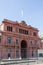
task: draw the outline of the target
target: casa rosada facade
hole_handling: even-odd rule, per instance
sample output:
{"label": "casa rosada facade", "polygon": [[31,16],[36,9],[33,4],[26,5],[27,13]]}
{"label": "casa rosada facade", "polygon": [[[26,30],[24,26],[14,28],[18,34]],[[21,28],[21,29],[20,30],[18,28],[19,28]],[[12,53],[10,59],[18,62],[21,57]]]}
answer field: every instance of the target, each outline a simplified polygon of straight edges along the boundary
{"label": "casa rosada facade", "polygon": [[37,50],[41,48],[41,44],[40,46],[41,41],[38,35],[38,31],[40,31],[38,29],[31,26],[32,25],[27,25],[25,21],[21,21],[21,23],[17,22],[19,21],[13,21],[15,22],[5,19],[1,22],[3,23],[0,25],[0,59],[8,59],[10,56],[11,59],[20,58],[30,58],[37,57]]}

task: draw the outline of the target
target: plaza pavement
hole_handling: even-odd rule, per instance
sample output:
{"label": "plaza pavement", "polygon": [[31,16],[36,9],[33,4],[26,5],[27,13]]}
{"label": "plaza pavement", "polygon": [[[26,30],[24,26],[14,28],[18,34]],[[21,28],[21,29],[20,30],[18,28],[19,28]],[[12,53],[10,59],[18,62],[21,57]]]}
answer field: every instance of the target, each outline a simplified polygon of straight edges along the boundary
{"label": "plaza pavement", "polygon": [[[6,65],[39,65],[43,65],[43,59],[42,61],[40,60],[35,60],[37,61],[33,60],[29,61],[30,60],[16,60],[18,61],[14,60],[16,61],[12,60],[2,60],[1,64],[5,65],[3,64],[6,63]],[[20,62],[21,62],[21,63],[20,64]],[[23,62],[25,63],[22,63]],[[26,64],[26,62],[27,62],[27,63]],[[9,64],[9,63],[10,63],[11,64]],[[14,64],[15,63],[17,64]]]}
{"label": "plaza pavement", "polygon": [[39,64],[35,63],[30,63],[27,65],[43,65],[43,63],[37,63]]}

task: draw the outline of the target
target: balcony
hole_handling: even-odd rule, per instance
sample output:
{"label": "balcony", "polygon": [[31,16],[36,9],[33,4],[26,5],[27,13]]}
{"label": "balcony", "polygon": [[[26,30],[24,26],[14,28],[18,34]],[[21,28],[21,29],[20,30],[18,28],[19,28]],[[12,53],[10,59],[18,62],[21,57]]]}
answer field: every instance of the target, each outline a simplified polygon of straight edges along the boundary
{"label": "balcony", "polygon": [[31,44],[33,45],[29,45],[29,48],[39,48],[38,44]]}
{"label": "balcony", "polygon": [[10,43],[10,44],[5,41],[3,44],[3,46],[9,47],[7,46],[11,47],[15,47],[15,43]]}

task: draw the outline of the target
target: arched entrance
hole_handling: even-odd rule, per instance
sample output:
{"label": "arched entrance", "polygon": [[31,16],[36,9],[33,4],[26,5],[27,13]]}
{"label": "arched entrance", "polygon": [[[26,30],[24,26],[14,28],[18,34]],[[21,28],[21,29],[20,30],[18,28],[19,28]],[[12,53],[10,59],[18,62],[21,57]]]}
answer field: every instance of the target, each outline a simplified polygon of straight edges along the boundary
{"label": "arched entrance", "polygon": [[24,40],[22,40],[21,43],[21,58],[27,58],[27,42]]}

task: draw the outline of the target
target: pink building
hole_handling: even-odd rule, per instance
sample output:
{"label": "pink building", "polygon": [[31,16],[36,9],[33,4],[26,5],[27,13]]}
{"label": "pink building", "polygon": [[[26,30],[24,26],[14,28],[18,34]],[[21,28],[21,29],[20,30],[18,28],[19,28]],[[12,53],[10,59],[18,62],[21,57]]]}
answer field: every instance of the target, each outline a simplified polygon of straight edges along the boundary
{"label": "pink building", "polygon": [[38,29],[31,26],[32,25],[27,25],[25,21],[21,21],[21,23],[18,23],[18,21],[12,21],[5,19],[1,22],[3,23],[0,25],[0,59],[5,59],[9,58],[9,57],[14,59],[15,58],[21,58],[19,57],[24,58],[38,57],[37,56],[37,50],[41,48],[42,48],[41,43],[41,41],[38,35],[38,31],[40,31]]}

